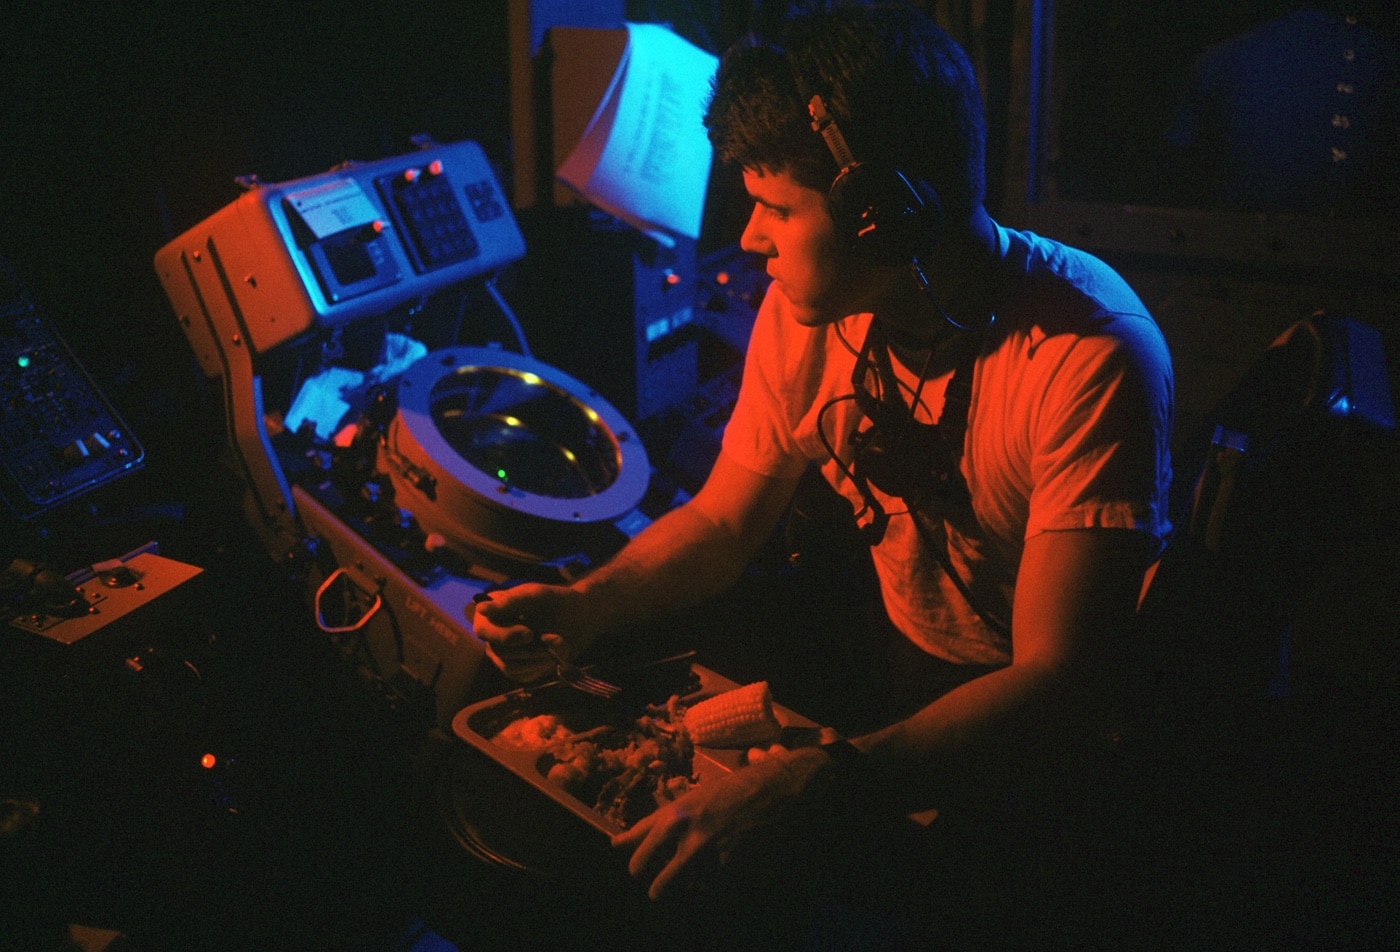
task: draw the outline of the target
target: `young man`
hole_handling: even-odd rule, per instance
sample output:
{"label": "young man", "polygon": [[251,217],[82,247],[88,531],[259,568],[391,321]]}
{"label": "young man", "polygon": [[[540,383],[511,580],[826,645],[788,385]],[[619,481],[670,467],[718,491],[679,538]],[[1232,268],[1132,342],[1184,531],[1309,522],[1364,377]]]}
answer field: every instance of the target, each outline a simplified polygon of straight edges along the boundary
{"label": "young man", "polygon": [[925,16],[912,10],[845,7],[794,19],[771,42],[745,41],[724,56],[705,121],[720,158],[739,165],[754,207],[740,245],[765,258],[772,285],[756,319],[740,396],[713,472],[695,499],[658,520],[608,564],[568,588],[526,583],[479,606],[474,622],[500,668],[520,678],[543,672],[542,635],[576,655],[610,632],[655,621],[715,596],[735,582],[777,525],[809,465],[852,503],[872,550],[885,607],[915,663],[899,666],[915,689],[916,705],[848,744],[797,749],[762,760],[658,810],[615,840],[654,897],[726,854],[751,831],[821,802],[831,790],[878,789],[889,810],[950,809],[1001,795],[993,777],[1024,777],[1036,755],[1089,743],[1111,704],[1118,651],[1132,619],[1143,575],[1165,536],[1173,378],[1164,340],[1139,299],[1104,263],[1054,242],[999,227],[984,210],[984,127],[980,94],[964,52]]}

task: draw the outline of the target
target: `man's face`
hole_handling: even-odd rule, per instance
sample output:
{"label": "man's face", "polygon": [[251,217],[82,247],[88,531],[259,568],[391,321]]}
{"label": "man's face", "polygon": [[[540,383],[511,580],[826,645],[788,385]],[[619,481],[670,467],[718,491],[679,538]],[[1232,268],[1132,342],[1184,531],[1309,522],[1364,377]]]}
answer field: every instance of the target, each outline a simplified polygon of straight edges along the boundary
{"label": "man's face", "polygon": [[820,326],[852,314],[874,309],[874,292],[879,283],[872,269],[858,261],[843,236],[838,236],[826,205],[826,193],[798,184],[788,174],[744,169],[743,182],[755,205],[739,243],[742,249],[765,257],[767,274],[773,279],[773,287],[788,299],[798,322],[807,326]]}

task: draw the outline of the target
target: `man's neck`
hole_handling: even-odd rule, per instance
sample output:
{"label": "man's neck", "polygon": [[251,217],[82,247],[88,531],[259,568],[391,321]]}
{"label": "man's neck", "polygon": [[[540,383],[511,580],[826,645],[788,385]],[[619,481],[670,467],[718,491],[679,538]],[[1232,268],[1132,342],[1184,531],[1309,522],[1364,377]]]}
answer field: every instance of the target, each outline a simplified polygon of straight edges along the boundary
{"label": "man's neck", "polygon": [[994,314],[999,286],[998,274],[1003,255],[999,231],[990,217],[980,207],[967,221],[948,231],[921,265],[930,288],[926,294],[910,276],[895,283],[876,315],[886,324],[892,351],[907,364],[955,337],[959,329],[978,328],[988,325]]}
{"label": "man's neck", "polygon": [[930,294],[944,312],[947,320],[963,327],[978,327],[986,324],[995,307],[1000,283],[1000,268],[1003,258],[999,228],[980,206],[958,227],[950,228],[946,236],[934,246],[924,270],[930,284]]}
{"label": "man's neck", "polygon": [[940,319],[938,336],[930,341],[911,338],[895,328],[887,328],[886,338],[889,352],[894,359],[912,373],[938,376],[950,369],[963,351],[964,344],[969,341],[974,332],[963,331]]}

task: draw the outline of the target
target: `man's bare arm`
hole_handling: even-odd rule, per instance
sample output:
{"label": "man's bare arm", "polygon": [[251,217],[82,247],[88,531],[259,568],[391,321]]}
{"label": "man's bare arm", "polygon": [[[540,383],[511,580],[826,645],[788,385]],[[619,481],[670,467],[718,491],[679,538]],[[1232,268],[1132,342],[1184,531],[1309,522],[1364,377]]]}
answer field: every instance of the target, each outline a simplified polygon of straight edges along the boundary
{"label": "man's bare arm", "polygon": [[491,601],[476,607],[473,627],[489,644],[499,665],[524,677],[541,659],[518,650],[532,645],[539,634],[558,634],[575,656],[606,633],[645,626],[720,594],[740,576],[773,531],[791,499],[798,480],[769,478],[744,468],[721,454],[706,484],[691,501],[660,518],[628,543],[613,559],[568,588],[530,584],[492,595]]}
{"label": "man's bare arm", "polygon": [[647,623],[720,594],[737,580],[777,525],[793,495],[797,481],[763,476],[747,469],[721,454],[707,482],[690,502],[669,513],[642,532],[611,561],[573,586],[587,601],[598,632]]}
{"label": "man's bare arm", "polygon": [[949,799],[979,798],[1011,776],[1071,753],[1106,728],[1122,679],[1122,661],[1151,544],[1144,535],[1124,530],[1089,529],[1041,533],[1026,542],[1013,609],[1013,664],[961,685],[911,717],[855,741],[871,755],[871,767],[908,781],[897,784],[910,810],[938,806]]}

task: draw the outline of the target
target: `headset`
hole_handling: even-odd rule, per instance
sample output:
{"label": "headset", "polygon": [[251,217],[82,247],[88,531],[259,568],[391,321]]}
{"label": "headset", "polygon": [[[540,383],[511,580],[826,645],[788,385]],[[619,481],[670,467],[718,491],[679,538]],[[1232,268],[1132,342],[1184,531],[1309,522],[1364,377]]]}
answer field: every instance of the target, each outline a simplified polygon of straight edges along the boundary
{"label": "headset", "polygon": [[[971,494],[958,466],[970,400],[971,376],[977,348],[964,346],[946,394],[943,414],[937,424],[921,423],[914,418],[928,364],[922,369],[908,405],[897,396],[901,387],[895,377],[882,322],[871,320],[851,374],[851,394],[833,398],[823,405],[818,416],[818,436],[827,452],[861,495],[863,507],[859,515],[869,513],[870,519],[859,531],[869,545],[879,545],[889,524],[889,515],[870,489],[873,485],[887,495],[901,499],[910,513],[920,511],[937,498],[947,504],[970,506]],[[825,414],[835,403],[853,401],[870,425],[850,435],[851,459],[845,462],[824,430]],[[873,377],[876,383],[872,392],[867,381]]]}
{"label": "headset", "polygon": [[[911,511],[919,509],[936,494],[965,500],[968,493],[956,466],[961,447],[947,447],[937,426],[915,422],[914,408],[903,404],[889,359],[888,344],[880,320],[872,320],[852,373],[852,398],[871,425],[852,436],[854,455],[847,474],[860,491],[873,520],[864,528],[874,544],[882,537],[889,518],[869,491],[870,484],[905,501]],[[929,187],[924,194],[897,168],[863,163],[856,159],[820,95],[814,95],[807,104],[813,129],[822,136],[840,169],[829,189],[829,207],[838,232],[846,235],[856,253],[866,260],[883,265],[908,267],[921,279],[920,256],[936,239],[942,227],[942,207],[936,193]],[[866,380],[873,370],[878,381],[878,397],[867,389]],[[918,379],[921,389],[927,366]]]}
{"label": "headset", "polygon": [[838,166],[839,170],[829,189],[829,204],[834,222],[862,256],[876,264],[895,266],[917,266],[920,255],[935,242],[943,227],[943,209],[937,193],[925,182],[920,190],[900,169],[857,161],[820,95],[814,95],[807,105],[813,130],[821,134]]}
{"label": "headset", "polygon": [[969,324],[958,321],[941,306],[929,283],[922,260],[924,253],[934,245],[944,229],[944,208],[935,188],[920,178],[918,186],[898,168],[865,163],[856,159],[820,95],[813,95],[808,104],[812,128],[822,136],[840,169],[828,191],[828,206],[837,229],[848,236],[850,244],[862,258],[874,264],[907,268],[919,287],[945,321],[961,331],[987,330],[996,319],[993,312],[982,322]]}
{"label": "headset", "polygon": [[[958,466],[970,403],[973,366],[979,346],[974,338],[966,342],[947,390],[943,415],[937,424],[919,423],[914,417],[928,365],[921,370],[911,406],[901,402],[881,321],[873,318],[852,370],[852,395],[828,401],[819,414],[817,432],[827,452],[856,487],[871,519],[857,530],[865,543],[877,546],[885,535],[890,516],[869,488],[873,486],[903,501],[920,534],[928,539],[930,550],[976,613],[994,630],[1009,636],[1009,626],[982,609],[948,557],[946,540],[933,540],[916,514],[936,497],[954,505],[970,506],[972,496]],[[981,324],[963,325],[944,310],[929,285],[920,257],[938,240],[944,226],[944,211],[938,193],[924,180],[919,189],[900,169],[858,162],[820,95],[813,95],[807,104],[812,126],[824,139],[839,169],[829,189],[828,202],[833,221],[861,257],[875,264],[907,268],[943,320],[962,331],[985,331],[997,320],[994,311]],[[852,434],[853,459],[846,464],[824,433],[820,419],[832,405],[846,399],[854,400],[871,425]],[[867,390],[866,381],[872,370],[880,382],[878,395]]]}

